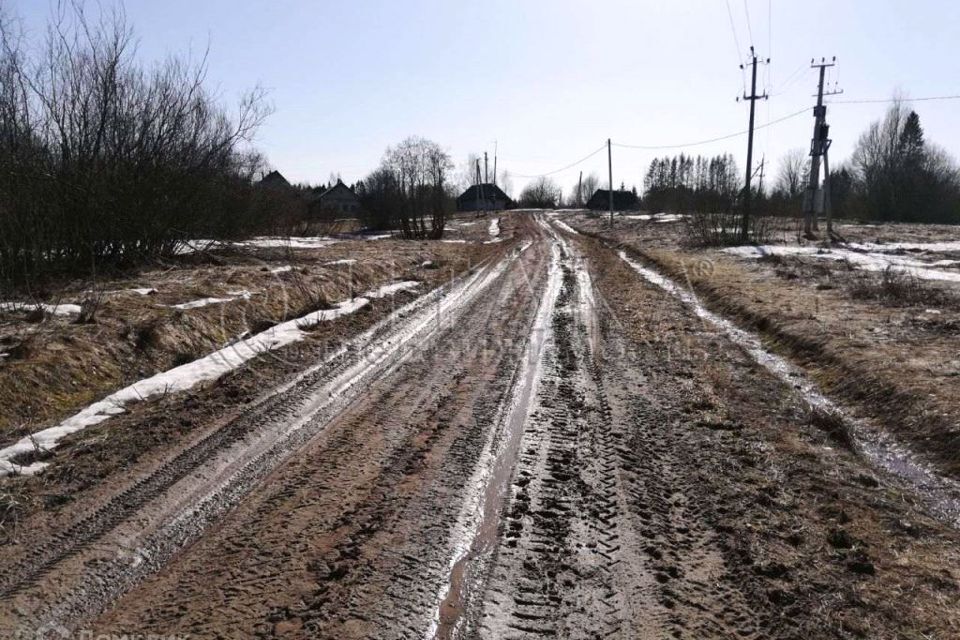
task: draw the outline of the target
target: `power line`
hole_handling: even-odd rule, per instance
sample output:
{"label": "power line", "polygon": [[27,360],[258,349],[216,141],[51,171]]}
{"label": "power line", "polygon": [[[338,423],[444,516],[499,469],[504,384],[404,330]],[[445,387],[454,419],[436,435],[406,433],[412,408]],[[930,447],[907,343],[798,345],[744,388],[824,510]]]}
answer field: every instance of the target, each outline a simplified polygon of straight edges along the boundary
{"label": "power line", "polygon": [[960,99],[960,95],[947,95],[943,96],[935,96],[916,98],[899,98],[877,99],[849,100],[831,100],[828,104],[860,104],[883,103],[904,102],[904,103],[924,101],[951,100]]}
{"label": "power line", "polygon": [[725,0],[730,26],[734,41],[735,46],[737,63],[741,65],[741,69],[742,83],[745,90],[746,87],[746,80],[741,63],[743,59],[742,54],[742,50],[740,46],[729,0]]}
{"label": "power line", "polygon": [[572,168],[584,162],[598,153],[607,148],[607,143],[605,142],[600,147],[582,158],[568,165],[556,170],[544,173],[530,175],[518,174],[512,174],[513,177],[526,178],[528,179],[549,176]]}
{"label": "power line", "polygon": [[[699,141],[680,144],[662,145],[638,145],[618,143],[613,143],[616,147],[646,150],[653,150],[672,149],[676,148],[698,146],[724,140],[730,139],[748,134],[749,128],[741,131],[718,137]],[[809,107],[800,110],[785,116],[772,120],[765,124],[756,126],[755,129],[762,129],[809,112]]]}
{"label": "power line", "polygon": [[751,48],[754,44],[751,22],[750,17],[747,0],[743,0],[744,7],[750,42]]}

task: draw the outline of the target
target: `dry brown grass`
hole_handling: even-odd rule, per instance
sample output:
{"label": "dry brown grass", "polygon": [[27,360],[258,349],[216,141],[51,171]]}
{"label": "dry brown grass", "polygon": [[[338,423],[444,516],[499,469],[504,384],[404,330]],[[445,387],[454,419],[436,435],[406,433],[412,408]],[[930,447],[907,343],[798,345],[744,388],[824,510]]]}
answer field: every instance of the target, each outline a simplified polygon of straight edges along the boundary
{"label": "dry brown grass", "polygon": [[[65,317],[44,317],[33,323],[21,313],[0,316],[0,351],[9,354],[0,360],[0,444],[7,443],[134,381],[181,364],[222,347],[243,334],[254,333],[353,296],[397,278],[443,282],[451,271],[458,272],[502,248],[506,243],[490,245],[358,240],[341,242],[318,250],[261,250],[254,253],[231,250],[202,259],[190,255],[182,264],[147,271],[119,280],[99,283],[99,290],[115,292],[94,296],[82,324]],[[170,305],[208,297],[230,297],[229,291],[252,291],[249,299],[238,298],[230,302],[186,310],[173,309]],[[49,295],[54,299],[82,300],[90,284],[77,282]],[[126,290],[140,286],[157,287],[158,294],[144,296]],[[288,264],[294,268],[277,274],[270,270]],[[350,264],[328,264],[348,258],[357,262]],[[420,267],[425,261],[432,261],[431,271]]]}
{"label": "dry brown grass", "polygon": [[914,306],[940,308],[956,308],[960,302],[956,294],[908,273],[894,270],[889,267],[880,273],[858,272],[852,278],[847,290],[854,299],[875,301],[892,306]]}

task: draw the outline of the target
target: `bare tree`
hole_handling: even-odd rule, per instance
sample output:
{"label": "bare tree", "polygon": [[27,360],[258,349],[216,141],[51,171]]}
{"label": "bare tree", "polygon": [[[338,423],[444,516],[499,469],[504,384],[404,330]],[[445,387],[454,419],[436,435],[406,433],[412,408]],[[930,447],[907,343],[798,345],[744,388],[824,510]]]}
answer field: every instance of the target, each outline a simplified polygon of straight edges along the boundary
{"label": "bare tree", "polygon": [[467,155],[463,164],[461,164],[456,177],[456,185],[459,192],[464,191],[476,183],[476,169],[479,156],[473,152]]}
{"label": "bare tree", "polygon": [[806,177],[809,173],[808,156],[802,149],[790,149],[781,160],[774,189],[787,198],[792,200],[800,196],[804,192]]}
{"label": "bare tree", "polygon": [[220,237],[237,233],[256,218],[249,178],[258,156],[249,152],[250,138],[269,113],[263,90],[255,89],[244,96],[231,116],[205,88],[206,63],[191,64],[175,57],[147,71],[134,61],[133,35],[120,12],[101,12],[95,20],[87,16],[81,2],[64,2],[49,25],[44,47],[26,49],[6,14],[0,14],[0,209],[0,277],[22,280],[40,272],[68,267],[87,271],[102,263],[116,264],[175,251],[179,244],[190,237]]}
{"label": "bare tree", "polygon": [[512,198],[513,190],[513,182],[510,173],[506,170],[500,170],[497,186],[508,196]]}
{"label": "bare tree", "polygon": [[525,207],[538,208],[553,208],[557,206],[561,195],[559,186],[550,178],[541,176],[535,179],[524,188],[520,196],[520,204]]}
{"label": "bare tree", "polygon": [[382,160],[381,167],[365,180],[365,206],[370,212],[372,218],[382,221],[389,220],[398,227],[405,238],[441,238],[444,230],[446,214],[453,208],[449,185],[454,166],[449,156],[437,143],[412,135],[394,147],[388,147]]}
{"label": "bare tree", "polygon": [[882,120],[872,123],[859,139],[850,162],[856,179],[856,189],[863,199],[868,214],[879,219],[905,221],[952,221],[960,207],[960,173],[954,160],[940,148],[925,141],[918,114],[909,109],[902,100],[897,100],[890,106]]}
{"label": "bare tree", "polygon": [[587,201],[592,197],[599,187],[599,177],[594,172],[584,177],[580,188],[579,201],[582,203],[581,206],[585,206]]}

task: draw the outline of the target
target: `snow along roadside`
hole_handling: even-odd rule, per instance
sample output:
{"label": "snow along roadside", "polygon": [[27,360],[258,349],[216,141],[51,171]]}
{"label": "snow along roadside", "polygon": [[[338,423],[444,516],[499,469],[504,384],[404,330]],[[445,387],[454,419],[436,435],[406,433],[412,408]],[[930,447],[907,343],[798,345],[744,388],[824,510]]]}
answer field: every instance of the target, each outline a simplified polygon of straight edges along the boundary
{"label": "snow along roadside", "polygon": [[36,462],[29,465],[18,465],[12,462],[12,458],[39,450],[49,451],[55,448],[64,437],[105,421],[110,417],[125,412],[125,404],[145,400],[153,396],[187,390],[200,383],[215,380],[260,355],[302,340],[307,336],[304,329],[351,314],[368,305],[371,299],[381,298],[416,288],[421,283],[414,281],[405,281],[389,284],[363,294],[359,297],[339,303],[334,308],[312,312],[302,317],[278,324],[264,331],[193,361],[136,382],[86,407],[79,412],[55,426],[32,433],[0,451],[0,477],[14,473],[32,475],[45,468],[48,463]]}
{"label": "snow along roadside", "polygon": [[960,527],[960,482],[941,475],[927,463],[919,459],[888,434],[870,429],[823,394],[801,368],[764,347],[759,336],[740,328],[727,319],[705,308],[694,293],[687,290],[666,276],[629,258],[624,251],[619,251],[619,257],[644,279],[677,298],[698,317],[715,326],[759,364],[791,388],[795,389],[809,406],[842,418],[849,426],[855,447],[870,463],[903,480],[921,496],[933,514],[954,527]]}

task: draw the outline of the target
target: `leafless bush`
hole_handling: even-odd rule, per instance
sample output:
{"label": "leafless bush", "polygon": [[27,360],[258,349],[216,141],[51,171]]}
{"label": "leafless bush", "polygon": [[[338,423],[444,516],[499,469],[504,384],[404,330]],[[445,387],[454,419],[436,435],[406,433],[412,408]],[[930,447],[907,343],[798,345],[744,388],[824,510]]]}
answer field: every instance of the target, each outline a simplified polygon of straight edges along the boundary
{"label": "leafless bush", "polygon": [[[734,210],[717,212],[692,212],[685,219],[684,238],[687,243],[693,246],[729,246],[743,244],[743,237],[741,232],[742,214]],[[748,234],[749,242],[763,244],[772,242],[782,234],[778,218],[766,215],[752,215]]]}
{"label": "leafless bush", "polygon": [[75,320],[75,324],[91,324],[96,322],[96,315],[100,307],[105,296],[105,289],[101,286],[96,286],[86,293],[80,304],[80,312]]}
{"label": "leafless bush", "polygon": [[368,176],[357,189],[364,207],[364,221],[368,226],[379,229],[398,228],[403,238],[437,239],[443,236],[446,217],[453,209],[453,199],[448,190],[453,187],[450,177],[454,167],[449,155],[436,142],[413,136],[386,150],[380,167]]}
{"label": "leafless bush", "polygon": [[9,17],[0,13],[0,279],[16,283],[56,270],[87,270],[172,253],[183,240],[198,237],[220,237],[238,233],[255,218],[250,178],[260,159],[244,147],[268,113],[262,89],[254,89],[243,98],[232,117],[204,87],[206,63],[193,64],[174,58],[147,70],[135,63],[131,32],[120,13],[102,13],[96,20],[88,17],[81,2],[61,4],[48,29],[45,44],[30,55]]}
{"label": "leafless bush", "polygon": [[877,273],[857,273],[848,287],[849,294],[855,299],[879,301],[891,306],[956,307],[960,302],[955,295],[939,287],[921,279],[907,272],[887,267],[884,271]]}

